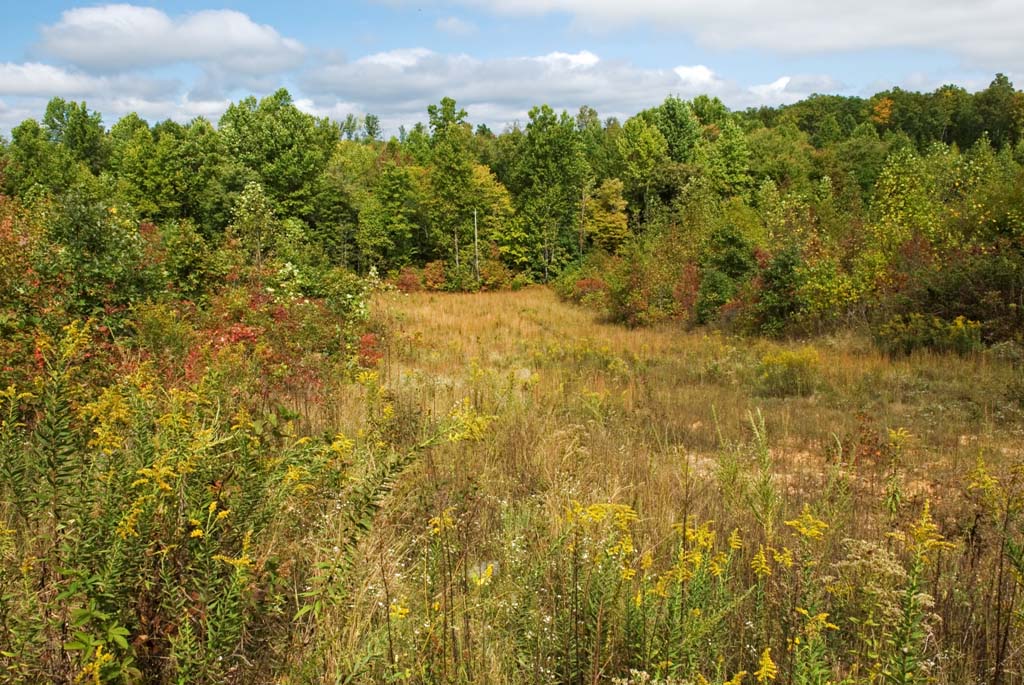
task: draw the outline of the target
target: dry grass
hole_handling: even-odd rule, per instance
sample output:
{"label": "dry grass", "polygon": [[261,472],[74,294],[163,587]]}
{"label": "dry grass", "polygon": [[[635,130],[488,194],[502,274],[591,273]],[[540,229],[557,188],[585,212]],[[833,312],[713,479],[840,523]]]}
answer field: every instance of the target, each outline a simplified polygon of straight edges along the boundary
{"label": "dry grass", "polygon": [[[672,492],[663,470],[676,474],[686,457],[699,468],[725,442],[733,443],[749,437],[749,413],[761,411],[782,468],[801,474],[820,472],[826,459],[841,447],[849,451],[867,429],[884,441],[887,429],[906,429],[911,435],[906,466],[919,472],[922,492],[971,468],[979,453],[1019,457],[1020,415],[1001,395],[1009,373],[1005,366],[980,357],[970,359],[923,354],[896,361],[878,353],[866,342],[850,335],[818,342],[817,391],[809,397],[767,397],[756,388],[759,361],[769,352],[800,347],[665,327],[634,330],[598,322],[590,312],[562,303],[547,289],[535,288],[522,291],[475,294],[381,294],[375,302],[376,324],[386,332],[387,353],[382,370],[386,383],[398,389],[415,386],[422,410],[436,414],[467,395],[500,416],[508,434],[486,448],[497,464],[481,458],[480,469],[497,469],[513,488],[528,488],[537,477],[548,479],[567,469],[590,496],[609,496],[624,489],[647,490],[648,481]],[[586,453],[586,459],[568,459],[568,452]],[[512,401],[517,411],[503,412]]]}
{"label": "dry grass", "polygon": [[[955,682],[992,663],[991,640],[963,607],[998,597],[1009,585],[985,586],[1000,557],[967,530],[981,513],[967,486],[979,456],[1001,472],[1021,459],[1022,411],[1005,393],[1016,370],[982,355],[971,358],[923,355],[894,360],[879,354],[864,340],[849,334],[806,344],[732,338],[710,331],[687,332],[671,326],[633,330],[596,321],[591,313],[561,302],[547,289],[533,288],[518,292],[467,294],[377,294],[372,324],[385,342],[380,378],[395,409],[394,425],[412,431],[464,402],[492,420],[484,440],[446,446],[431,453],[402,479],[366,546],[364,567],[352,614],[363,617],[327,661],[338,665],[358,652],[384,654],[383,623],[400,635],[395,670],[374,671],[417,682],[536,682],[545,672],[539,655],[532,671],[487,643],[487,636],[509,640],[512,629],[543,635],[546,609],[521,606],[523,588],[553,588],[556,615],[559,589],[568,587],[551,556],[568,534],[566,511],[574,503],[621,502],[641,515],[635,526],[637,552],[651,553],[656,567],[673,564],[680,524],[714,520],[722,536],[735,527],[769,545],[774,535],[757,517],[758,464],[770,464],[768,489],[780,498],[774,526],[809,503],[831,523],[820,569],[844,559],[846,538],[886,543],[888,532],[910,527],[928,500],[944,535],[982,545],[948,566],[928,590],[952,591],[936,610],[960,644],[940,650],[948,662],[938,674],[941,682]],[[482,599],[466,579],[492,561],[513,575],[496,574],[494,594]],[[395,625],[380,612],[390,602],[409,602],[419,629]],[[453,511],[457,538],[442,545],[430,534],[430,519]],[[444,641],[437,637],[434,615],[462,617]],[[448,559],[463,580],[438,582],[439,560]],[[744,548],[741,577],[750,581],[750,546]],[[749,655],[733,655],[729,663],[754,670]],[[762,421],[770,453],[760,452],[757,427]],[[422,671],[402,674],[401,664],[416,664]],[[781,639],[778,627],[765,630],[769,640]],[[454,602],[438,614],[431,602]],[[463,649],[444,657],[449,642]],[[735,650],[736,642],[725,640],[718,648]],[[515,624],[532,615],[538,625]],[[742,615],[733,628],[744,634]],[[789,621],[784,611],[769,620]],[[854,674],[852,682],[876,682]]]}

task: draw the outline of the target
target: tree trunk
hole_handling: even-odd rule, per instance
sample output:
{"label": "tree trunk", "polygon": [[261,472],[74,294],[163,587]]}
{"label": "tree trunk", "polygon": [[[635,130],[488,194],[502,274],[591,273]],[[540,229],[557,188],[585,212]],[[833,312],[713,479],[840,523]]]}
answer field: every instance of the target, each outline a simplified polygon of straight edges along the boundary
{"label": "tree trunk", "polygon": [[480,281],[479,260],[478,235],[477,215],[477,211],[475,208],[473,213],[474,241],[474,272],[478,286]]}

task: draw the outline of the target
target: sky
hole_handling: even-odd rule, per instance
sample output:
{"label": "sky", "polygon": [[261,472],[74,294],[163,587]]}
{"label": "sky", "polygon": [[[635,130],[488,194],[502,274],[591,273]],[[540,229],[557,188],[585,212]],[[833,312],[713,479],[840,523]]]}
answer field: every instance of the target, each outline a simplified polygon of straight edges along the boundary
{"label": "sky", "polygon": [[426,0],[356,0],[325,2],[182,0],[146,4],[91,4],[35,0],[9,6],[0,25],[0,136],[27,117],[40,118],[51,96],[85,102],[110,125],[131,111],[152,122],[169,118],[184,122],[201,115],[215,122],[230,102],[287,88],[301,110],[335,119],[371,113],[380,117],[387,134],[426,118],[426,107],[449,95],[467,110],[472,123],[485,123],[498,131],[514,121],[525,121],[530,107],[541,104],[576,112],[582,104],[594,107],[601,115],[625,118],[672,95],[688,98],[704,93],[720,97],[731,109],[790,103],[814,93],[866,95],[894,86],[925,91],[952,82],[973,91],[984,88],[999,71],[1024,86],[1024,11],[1019,0]]}

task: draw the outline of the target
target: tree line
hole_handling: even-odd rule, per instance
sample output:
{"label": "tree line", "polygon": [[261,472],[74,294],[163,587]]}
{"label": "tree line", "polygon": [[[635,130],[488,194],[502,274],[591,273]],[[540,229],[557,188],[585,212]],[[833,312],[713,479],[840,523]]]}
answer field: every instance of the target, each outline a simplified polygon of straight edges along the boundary
{"label": "tree line", "polygon": [[[499,134],[469,122],[466,111],[448,97],[427,109],[427,120],[382,141],[380,119],[372,115],[335,122],[301,112],[285,89],[260,100],[250,97],[231,105],[216,124],[201,117],[183,125],[169,120],[152,125],[131,113],[109,127],[85,104],[53,98],[40,121],[29,119],[16,126],[0,151],[0,189],[24,204],[55,203],[55,234],[85,250],[83,265],[105,254],[112,269],[120,262],[113,224],[169,226],[194,248],[211,249],[232,238],[242,242],[256,263],[312,274],[329,266],[396,276],[409,287],[476,289],[559,279],[562,294],[596,303],[614,318],[635,324],[675,317],[696,323],[729,320],[768,333],[824,327],[885,301],[887,314],[982,320],[986,337],[1003,339],[1020,318],[1007,313],[1020,292],[1024,95],[1001,73],[980,93],[948,85],[926,94],[894,88],[867,98],[817,94],[792,105],[733,112],[714,96],[674,97],[621,122],[584,105],[574,116],[543,105]],[[958,309],[929,304],[927,293],[955,287],[930,282],[946,265],[970,263],[964,281],[975,282],[978,268],[997,292],[970,296],[999,306],[965,302]],[[74,215],[83,204],[118,212]],[[993,267],[994,252],[1013,263]]]}

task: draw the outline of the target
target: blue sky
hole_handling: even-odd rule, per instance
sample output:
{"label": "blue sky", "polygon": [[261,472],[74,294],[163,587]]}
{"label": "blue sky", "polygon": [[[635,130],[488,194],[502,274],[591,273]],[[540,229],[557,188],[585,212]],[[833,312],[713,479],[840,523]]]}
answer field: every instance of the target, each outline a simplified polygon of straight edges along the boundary
{"label": "blue sky", "polygon": [[204,116],[215,120],[229,103],[251,93],[260,96],[285,85],[302,109],[323,116],[378,114],[389,132],[424,118],[425,106],[448,94],[469,110],[471,120],[498,128],[525,117],[530,106],[543,103],[573,111],[588,103],[605,116],[628,116],[673,94],[687,97],[710,92],[734,108],[792,102],[814,92],[868,94],[893,85],[928,90],[952,82],[974,90],[986,86],[995,72],[1024,75],[1024,13],[1018,0],[447,0],[366,0],[290,3],[262,0],[226,3],[193,1],[102,5],[38,0],[8,9],[0,29],[0,130],[5,132],[22,119],[39,116],[52,96],[87,101],[109,124],[132,110],[152,121]]}

